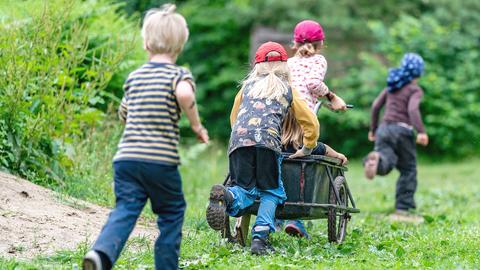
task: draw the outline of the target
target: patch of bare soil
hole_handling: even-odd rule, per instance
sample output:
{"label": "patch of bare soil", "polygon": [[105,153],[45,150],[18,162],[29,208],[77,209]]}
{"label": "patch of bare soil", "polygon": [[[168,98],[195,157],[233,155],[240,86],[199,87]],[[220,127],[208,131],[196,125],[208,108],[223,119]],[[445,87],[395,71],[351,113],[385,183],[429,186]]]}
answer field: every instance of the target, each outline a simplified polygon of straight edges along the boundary
{"label": "patch of bare soil", "polygon": [[[23,258],[30,258],[40,255],[47,255],[63,249],[75,249],[80,243],[93,242],[99,233],[109,214],[109,209],[76,199],[70,198],[11,175],[0,172],[0,256]],[[154,225],[137,225],[131,236],[147,237],[152,239],[156,237],[158,232]]]}

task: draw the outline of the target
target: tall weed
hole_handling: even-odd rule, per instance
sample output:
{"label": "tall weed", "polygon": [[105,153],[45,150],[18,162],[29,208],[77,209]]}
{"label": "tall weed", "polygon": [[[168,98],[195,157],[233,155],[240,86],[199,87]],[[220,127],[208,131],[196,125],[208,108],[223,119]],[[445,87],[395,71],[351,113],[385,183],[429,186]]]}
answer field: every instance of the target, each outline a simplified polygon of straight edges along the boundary
{"label": "tall weed", "polygon": [[105,91],[121,62],[127,58],[136,41],[134,31],[101,33],[109,30],[92,28],[107,24],[95,21],[95,16],[84,16],[92,13],[91,9],[103,8],[103,13],[109,16],[112,29],[118,31],[114,27],[135,29],[135,24],[129,23],[114,12],[115,8],[105,1],[91,1],[85,2],[62,0],[53,1],[25,1],[19,2],[3,1],[0,16],[0,168],[46,185],[63,185],[63,180],[73,168],[74,144],[93,130],[104,117],[104,113],[99,109],[105,95]]}

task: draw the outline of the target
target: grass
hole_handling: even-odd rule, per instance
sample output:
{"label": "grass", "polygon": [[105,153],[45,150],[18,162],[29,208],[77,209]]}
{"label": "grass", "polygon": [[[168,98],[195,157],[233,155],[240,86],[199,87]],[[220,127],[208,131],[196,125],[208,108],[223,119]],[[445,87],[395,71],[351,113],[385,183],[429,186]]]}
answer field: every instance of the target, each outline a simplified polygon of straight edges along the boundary
{"label": "grass", "polygon": [[[312,236],[311,240],[291,238],[283,233],[276,233],[273,237],[273,243],[279,252],[265,257],[250,256],[249,249],[223,242],[217,233],[211,230],[206,223],[204,215],[209,189],[212,184],[222,182],[227,168],[227,160],[223,147],[196,145],[182,148],[183,165],[181,169],[184,191],[188,205],[185,222],[180,265],[186,269],[381,269],[385,268],[402,269],[477,269],[480,262],[480,186],[476,181],[480,172],[480,159],[476,158],[457,163],[421,161],[419,165],[419,184],[416,198],[419,212],[425,216],[426,223],[418,226],[390,222],[387,217],[393,209],[395,184],[397,172],[370,182],[364,179],[360,161],[352,161],[346,177],[358,206],[362,212],[353,216],[349,224],[347,240],[341,245],[328,244],[325,219],[306,223]],[[111,158],[117,142],[119,130],[111,127],[108,135],[94,135],[83,144],[78,145],[78,176],[58,191],[104,205],[111,206],[113,202],[111,187]],[[81,258],[88,248],[89,243],[84,243],[75,250],[61,251],[53,256],[41,256],[29,261],[0,258],[0,269],[71,269],[81,265]],[[126,249],[117,264],[116,269],[150,269],[153,265],[152,243],[145,239],[137,238],[130,240]],[[150,210],[146,209],[143,214],[147,221],[155,219]]]}

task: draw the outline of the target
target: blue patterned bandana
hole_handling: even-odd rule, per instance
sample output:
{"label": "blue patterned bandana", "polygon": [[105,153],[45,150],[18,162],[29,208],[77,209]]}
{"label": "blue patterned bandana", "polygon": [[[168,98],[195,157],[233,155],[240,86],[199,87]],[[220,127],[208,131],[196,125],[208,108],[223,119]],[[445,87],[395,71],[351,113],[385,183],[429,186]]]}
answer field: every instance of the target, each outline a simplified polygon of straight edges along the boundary
{"label": "blue patterned bandana", "polygon": [[393,92],[401,88],[411,82],[412,80],[421,76],[424,68],[424,62],[421,56],[417,54],[413,53],[406,53],[401,62],[401,66],[397,68],[393,68],[389,70],[387,81],[387,89],[389,92]]}

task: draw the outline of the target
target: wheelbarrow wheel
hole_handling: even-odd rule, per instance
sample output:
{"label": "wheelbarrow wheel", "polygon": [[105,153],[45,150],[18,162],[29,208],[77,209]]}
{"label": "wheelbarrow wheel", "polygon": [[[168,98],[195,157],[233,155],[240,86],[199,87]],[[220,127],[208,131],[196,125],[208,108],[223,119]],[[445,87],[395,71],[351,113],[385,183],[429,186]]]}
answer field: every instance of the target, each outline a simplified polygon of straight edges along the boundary
{"label": "wheelbarrow wheel", "polygon": [[[343,210],[336,209],[331,207],[328,211],[328,238],[329,242],[334,242],[339,244],[343,242],[345,238],[347,229],[347,224],[349,216],[348,213]],[[334,181],[334,185],[330,189],[330,194],[329,203],[340,206],[347,207],[348,205],[348,194],[347,188],[345,184],[345,178],[342,176],[337,176]],[[337,198],[333,189],[337,190],[339,196],[339,200],[337,202]]]}

